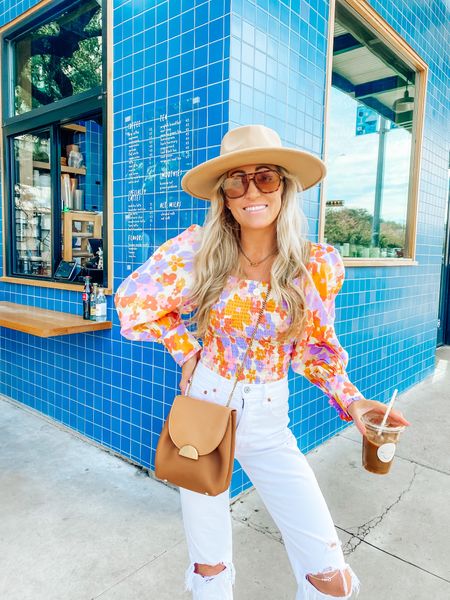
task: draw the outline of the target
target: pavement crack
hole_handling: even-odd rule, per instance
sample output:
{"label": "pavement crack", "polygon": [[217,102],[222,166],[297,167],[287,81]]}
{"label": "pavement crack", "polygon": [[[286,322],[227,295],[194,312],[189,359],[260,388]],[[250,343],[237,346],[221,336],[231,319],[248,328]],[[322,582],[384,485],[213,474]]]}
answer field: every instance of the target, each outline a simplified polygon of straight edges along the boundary
{"label": "pavement crack", "polygon": [[152,563],[158,560],[180,544],[184,542],[184,538],[172,544],[174,545],[169,548],[166,548],[138,567],[132,570],[111,584],[105,589],[99,593],[94,595],[90,595],[89,600],[95,600],[99,599],[103,595],[122,583],[126,580],[136,575],[140,571]]}
{"label": "pavement crack", "polygon": [[372,530],[376,528],[383,520],[392,508],[397,505],[410,490],[413,484],[417,474],[417,465],[414,465],[412,477],[408,485],[390,505],[386,507],[383,513],[372,518],[365,523],[357,527],[356,531],[346,531],[352,536],[343,546],[344,555],[348,556],[354,552],[358,546],[362,543]]}
{"label": "pavement crack", "polygon": [[253,530],[266,536],[280,543],[283,543],[281,534],[277,528],[273,527],[265,526],[256,524],[246,517],[238,517],[232,514],[232,518],[233,520],[242,524]]}

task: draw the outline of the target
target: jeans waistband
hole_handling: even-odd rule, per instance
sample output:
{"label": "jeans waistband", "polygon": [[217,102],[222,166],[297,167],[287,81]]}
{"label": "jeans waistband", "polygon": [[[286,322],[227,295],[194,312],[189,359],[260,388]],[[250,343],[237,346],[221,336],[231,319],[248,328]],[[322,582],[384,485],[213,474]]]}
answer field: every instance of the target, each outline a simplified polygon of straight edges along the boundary
{"label": "jeans waistband", "polygon": [[[282,393],[288,391],[288,375],[276,381],[272,381],[265,383],[251,383],[244,381],[240,381],[237,383],[234,395],[245,392],[246,396],[260,396],[266,394],[275,394],[278,392]],[[229,379],[222,376],[203,364],[200,359],[194,374],[194,378],[198,377],[212,385],[220,386],[220,389],[224,394],[229,395],[234,385],[235,379]]]}

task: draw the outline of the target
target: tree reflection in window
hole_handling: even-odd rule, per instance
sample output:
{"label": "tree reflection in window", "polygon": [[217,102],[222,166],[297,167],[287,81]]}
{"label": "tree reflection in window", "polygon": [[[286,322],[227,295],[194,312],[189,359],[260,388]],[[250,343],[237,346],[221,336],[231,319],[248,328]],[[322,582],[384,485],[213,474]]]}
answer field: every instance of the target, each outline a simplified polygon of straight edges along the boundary
{"label": "tree reflection in window", "polygon": [[81,3],[77,8],[68,10],[53,20],[32,30],[15,43],[15,114],[22,114],[31,110],[100,86],[102,82],[102,17],[101,8],[96,0]]}

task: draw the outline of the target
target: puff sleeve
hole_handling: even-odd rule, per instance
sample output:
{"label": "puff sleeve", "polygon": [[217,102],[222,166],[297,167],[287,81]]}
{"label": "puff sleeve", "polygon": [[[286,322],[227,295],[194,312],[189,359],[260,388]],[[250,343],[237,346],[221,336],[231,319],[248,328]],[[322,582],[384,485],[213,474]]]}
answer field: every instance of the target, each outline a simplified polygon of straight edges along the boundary
{"label": "puff sleeve", "polygon": [[197,225],[192,225],[177,236],[166,241],[146,262],[127,277],[120,285],[115,295],[115,304],[121,326],[121,335],[130,340],[139,341],[152,341],[162,343],[180,366],[195,354],[201,347],[198,341],[186,327],[181,317],[181,313],[190,313],[195,307],[189,302],[189,294],[193,281],[193,260],[201,242],[202,228]]}
{"label": "puff sleeve", "polygon": [[347,421],[353,420],[346,408],[354,401],[365,398],[350,381],[346,371],[348,355],[339,342],[334,329],[335,309],[335,298],[342,286],[345,274],[343,262],[336,249],[326,244],[312,244],[311,257],[307,267],[313,281],[306,284],[307,324],[303,337],[294,344],[291,366],[294,371],[303,375],[312,383],[319,387],[329,397],[329,402],[337,411],[341,419]]}

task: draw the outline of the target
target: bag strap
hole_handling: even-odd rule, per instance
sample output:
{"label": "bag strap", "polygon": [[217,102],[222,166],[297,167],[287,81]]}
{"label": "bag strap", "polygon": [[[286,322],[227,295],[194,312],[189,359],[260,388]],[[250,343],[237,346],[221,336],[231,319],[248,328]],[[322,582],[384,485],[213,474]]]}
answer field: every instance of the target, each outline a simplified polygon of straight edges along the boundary
{"label": "bag strap", "polygon": [[[245,362],[257,332],[258,327],[261,321],[269,297],[271,292],[271,288],[269,283],[268,293],[264,299],[258,314],[258,316],[256,324],[240,366],[236,373],[234,384],[227,402],[226,407],[229,406],[240,376],[244,368]],[[191,375],[190,381],[188,386],[185,391],[185,395],[187,395],[191,386],[192,380],[199,361],[197,361],[196,365]]]}

